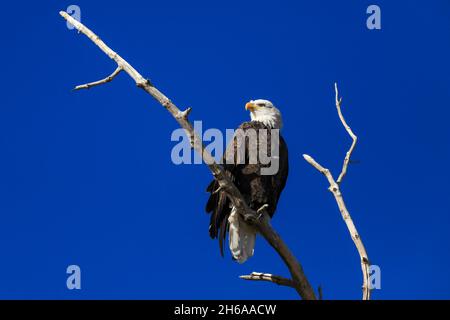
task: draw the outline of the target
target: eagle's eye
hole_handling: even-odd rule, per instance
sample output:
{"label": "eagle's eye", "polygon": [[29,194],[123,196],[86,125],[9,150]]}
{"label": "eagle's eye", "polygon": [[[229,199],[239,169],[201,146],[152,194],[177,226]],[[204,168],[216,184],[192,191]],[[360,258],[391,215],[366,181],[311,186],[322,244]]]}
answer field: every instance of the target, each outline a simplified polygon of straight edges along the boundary
{"label": "eagle's eye", "polygon": [[265,107],[267,106],[263,103],[258,103],[257,106],[261,107]]}

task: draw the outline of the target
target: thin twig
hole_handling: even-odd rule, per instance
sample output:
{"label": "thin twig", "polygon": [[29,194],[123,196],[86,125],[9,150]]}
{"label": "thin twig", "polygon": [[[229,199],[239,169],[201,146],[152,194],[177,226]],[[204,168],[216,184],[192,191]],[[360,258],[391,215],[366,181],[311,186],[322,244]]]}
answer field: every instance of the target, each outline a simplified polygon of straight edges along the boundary
{"label": "thin twig", "polygon": [[367,253],[360,236],[354,224],[350,214],[346,206],[340,189],[339,182],[341,182],[346,173],[350,157],[355,147],[357,140],[356,136],[345,121],[341,111],[341,104],[342,100],[338,96],[338,91],[337,84],[335,84],[336,100],[336,105],[340,120],[353,140],[353,142],[349,150],[346,155],[343,168],[338,180],[336,181],[329,170],[321,165],[312,157],[306,154],[303,155],[304,159],[311,165],[326,177],[329,183],[329,190],[333,195],[348,229],[352,239],[356,247],[360,257],[363,276],[363,300],[370,300],[371,289],[370,286],[370,276],[369,272],[370,264]]}
{"label": "thin twig", "polygon": [[119,65],[112,74],[105,78],[104,79],[89,83],[76,86],[73,90],[89,89],[89,88],[107,83],[112,81],[122,70],[122,69]]}
{"label": "thin twig", "polygon": [[249,275],[241,275],[240,278],[246,280],[261,281],[265,281],[272,282],[274,283],[282,286],[295,287],[295,285],[291,279],[289,279],[279,276],[271,274],[265,273],[253,272]]}
{"label": "thin twig", "polygon": [[344,159],[343,166],[340,174],[336,182],[339,184],[341,183],[346,174],[350,159],[356,145],[357,141],[357,137],[353,132],[343,116],[341,109],[342,98],[339,98],[339,94],[338,90],[337,83],[335,83],[335,102],[338,114],[341,121],[344,127],[352,139],[353,141]]}
{"label": "thin twig", "polygon": [[222,189],[227,195],[232,203],[240,214],[250,223],[251,223],[276,251],[285,263],[291,274],[295,289],[303,299],[314,300],[316,299],[315,293],[306,276],[301,265],[278,234],[271,226],[268,218],[259,219],[255,211],[249,208],[243,196],[234,184],[226,175],[222,167],[217,164],[211,154],[206,150],[200,138],[193,128],[187,117],[188,110],[185,116],[179,116],[183,114],[176,105],[153,85],[149,79],[146,79],[124,59],[105,44],[98,36],[85,26],[65,12],[61,11],[60,15],[75,27],[79,32],[85,35],[107,55],[134,80],[137,86],[145,91],[158,101],[163,107],[167,109],[179,124],[186,132],[192,141],[197,141],[200,143],[194,143],[193,148],[202,155],[205,162]]}

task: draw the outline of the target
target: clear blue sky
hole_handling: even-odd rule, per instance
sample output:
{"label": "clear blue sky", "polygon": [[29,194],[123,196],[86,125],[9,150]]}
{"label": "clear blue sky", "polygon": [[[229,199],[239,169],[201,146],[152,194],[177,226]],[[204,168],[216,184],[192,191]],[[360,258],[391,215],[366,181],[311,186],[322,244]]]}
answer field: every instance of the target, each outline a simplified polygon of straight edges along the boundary
{"label": "clear blue sky", "polygon": [[[283,132],[289,146],[291,170],[273,224],[298,257],[314,287],[322,285],[326,299],[360,299],[361,274],[358,256],[323,177],[300,157],[306,152],[337,173],[350,142],[335,113],[333,83],[338,81],[343,99],[343,111],[360,141],[343,187],[344,196],[373,262],[382,268],[382,289],[374,292],[374,299],[450,298],[450,231],[449,176],[450,149],[449,110],[450,92],[450,1],[420,1],[260,1],[80,1],[3,3],[2,8],[2,62],[0,124],[0,298],[181,298],[203,299],[218,298],[297,298],[295,291],[267,283],[246,283],[237,276],[254,271],[289,274],[272,249],[259,237],[254,258],[240,266],[227,257],[220,258],[217,242],[209,239],[204,190],[211,177],[205,165],[173,165],[169,155],[174,144],[169,137],[177,124],[161,106],[143,92],[124,74],[108,85],[82,92],[71,92],[74,85],[99,79],[113,71],[115,65],[83,36],[69,30],[57,12],[72,4],[80,5],[83,21],[181,107],[192,106],[191,120],[203,120],[204,128],[234,128],[249,117],[243,105],[252,98],[269,98],[282,110],[285,126]],[[366,6],[375,3],[382,8],[382,30],[370,32],[366,27]],[[66,290],[66,266],[77,263],[82,269],[82,290]]]}

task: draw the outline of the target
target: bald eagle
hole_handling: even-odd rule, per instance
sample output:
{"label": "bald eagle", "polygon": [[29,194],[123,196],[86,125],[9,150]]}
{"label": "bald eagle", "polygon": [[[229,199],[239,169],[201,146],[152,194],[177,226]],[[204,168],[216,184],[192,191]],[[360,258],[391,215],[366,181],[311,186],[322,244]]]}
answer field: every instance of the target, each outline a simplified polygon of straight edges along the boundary
{"label": "bald eagle", "polygon": [[[237,161],[238,155],[236,136],[227,148],[226,153],[223,157],[223,167],[226,174],[239,190],[250,208],[257,210],[266,205],[264,210],[272,218],[275,212],[279,198],[287,180],[288,172],[288,150],[285,142],[279,132],[282,126],[281,112],[268,100],[259,99],[250,101],[245,105],[245,109],[250,111],[251,121],[242,123],[236,131],[244,134],[244,161]],[[256,236],[256,230],[250,225],[238,214],[225,193],[220,191],[218,182],[214,179],[207,188],[210,195],[206,205],[206,212],[211,214],[209,232],[212,239],[218,238],[220,251],[222,257],[224,244],[227,232],[229,233],[229,246],[233,259],[240,263],[244,262],[253,255]],[[253,151],[261,152],[262,150],[278,162],[277,170],[271,174],[263,174],[263,170],[269,165],[262,162],[260,158],[252,162],[249,154]],[[247,138],[247,133],[251,131],[258,133],[256,141]],[[267,132],[266,140],[259,135],[261,131]],[[230,154],[233,161],[227,161],[226,156]],[[277,147],[277,157],[273,153],[274,147]],[[273,129],[277,131],[276,140],[272,139],[275,135]]]}

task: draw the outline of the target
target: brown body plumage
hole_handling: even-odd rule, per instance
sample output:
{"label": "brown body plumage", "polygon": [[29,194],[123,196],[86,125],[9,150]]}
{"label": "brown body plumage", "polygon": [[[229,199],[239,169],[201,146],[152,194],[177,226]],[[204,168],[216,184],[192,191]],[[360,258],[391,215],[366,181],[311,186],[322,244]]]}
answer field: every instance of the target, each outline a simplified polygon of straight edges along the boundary
{"label": "brown body plumage", "polygon": [[[249,164],[249,151],[253,148],[266,147],[258,137],[258,142],[256,146],[252,146],[247,139],[245,146],[245,164],[226,163],[224,155],[224,162],[223,166],[227,175],[234,183],[245,198],[248,204],[252,209],[257,210],[267,203],[266,211],[271,218],[274,215],[280,195],[285,185],[288,174],[288,153],[287,146],[280,134],[279,139],[279,169],[274,175],[261,175],[261,168],[270,166],[270,164],[264,165],[259,162],[259,158],[257,164]],[[211,238],[218,238],[221,254],[223,257],[223,245],[229,226],[228,218],[232,210],[232,206],[228,198],[225,193],[221,191],[214,193],[219,187],[217,181],[213,180],[208,186],[207,191],[211,193],[206,206],[206,212],[211,214],[209,231]],[[267,149],[262,150],[270,155],[271,145],[271,127],[259,121],[249,121],[242,124],[239,128],[244,132],[250,129],[256,130],[257,134],[262,129],[266,129],[267,135]],[[236,139],[228,148],[234,148],[234,153],[236,156]]]}

